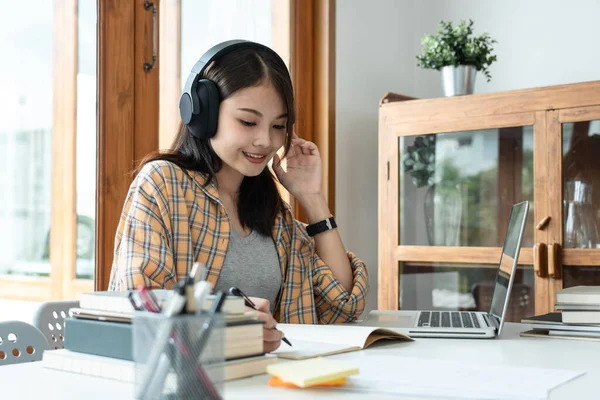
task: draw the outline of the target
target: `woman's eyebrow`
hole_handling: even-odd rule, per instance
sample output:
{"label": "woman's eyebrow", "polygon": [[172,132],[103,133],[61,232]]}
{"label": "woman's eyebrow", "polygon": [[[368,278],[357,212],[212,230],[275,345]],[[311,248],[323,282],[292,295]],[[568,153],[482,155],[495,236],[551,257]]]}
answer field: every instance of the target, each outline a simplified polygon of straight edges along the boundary
{"label": "woman's eyebrow", "polygon": [[[257,110],[249,108],[238,108],[238,110],[243,111],[249,112],[261,117],[263,116],[263,114]],[[285,113],[276,118],[276,119],[280,119],[289,116],[287,115],[289,114]]]}

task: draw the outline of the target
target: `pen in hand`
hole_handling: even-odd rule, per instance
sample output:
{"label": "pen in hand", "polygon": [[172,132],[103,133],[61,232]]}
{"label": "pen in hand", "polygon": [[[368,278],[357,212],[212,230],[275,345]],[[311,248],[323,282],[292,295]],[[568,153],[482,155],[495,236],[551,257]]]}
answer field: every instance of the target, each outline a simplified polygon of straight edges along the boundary
{"label": "pen in hand", "polygon": [[[231,287],[229,290],[230,294],[241,297],[243,298],[246,306],[251,308],[257,311],[259,311],[255,303],[238,288],[236,287]],[[284,336],[282,339],[287,345],[292,346],[291,342]]]}

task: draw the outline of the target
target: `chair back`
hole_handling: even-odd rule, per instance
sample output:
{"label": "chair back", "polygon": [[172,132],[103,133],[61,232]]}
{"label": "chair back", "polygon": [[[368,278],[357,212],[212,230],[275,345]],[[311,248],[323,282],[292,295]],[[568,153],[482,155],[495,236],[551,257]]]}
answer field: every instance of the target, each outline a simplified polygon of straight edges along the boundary
{"label": "chair back", "polygon": [[22,321],[4,321],[0,323],[0,366],[41,360],[45,350],[49,349],[49,344],[41,331],[32,325]]}
{"label": "chair back", "polygon": [[33,325],[41,331],[46,338],[51,349],[59,349],[64,348],[64,321],[67,316],[68,318],[70,308],[79,307],[79,301],[67,300],[69,301],[52,301],[41,303],[34,315],[33,320]]}

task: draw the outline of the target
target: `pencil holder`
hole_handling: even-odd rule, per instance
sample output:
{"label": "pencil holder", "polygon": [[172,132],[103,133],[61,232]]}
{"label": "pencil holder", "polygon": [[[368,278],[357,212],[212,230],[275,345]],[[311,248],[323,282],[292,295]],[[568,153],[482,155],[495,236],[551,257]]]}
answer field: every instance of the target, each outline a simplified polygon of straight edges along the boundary
{"label": "pencil holder", "polygon": [[136,312],[133,321],[133,355],[135,363],[135,397],[139,399],[221,399],[223,393],[224,371],[224,319],[220,313],[212,315],[181,315],[168,318],[162,315],[148,312]]}

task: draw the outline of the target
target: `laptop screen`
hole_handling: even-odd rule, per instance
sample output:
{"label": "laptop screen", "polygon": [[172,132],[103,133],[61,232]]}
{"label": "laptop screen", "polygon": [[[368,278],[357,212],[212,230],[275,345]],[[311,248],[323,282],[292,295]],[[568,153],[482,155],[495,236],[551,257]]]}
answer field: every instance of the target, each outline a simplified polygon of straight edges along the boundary
{"label": "laptop screen", "polygon": [[528,210],[528,201],[513,205],[511,212],[510,217],[495,283],[495,286],[491,302],[490,315],[497,322],[499,329],[503,323],[509,299],[509,295],[513,280],[512,279],[521,245],[521,242]]}

